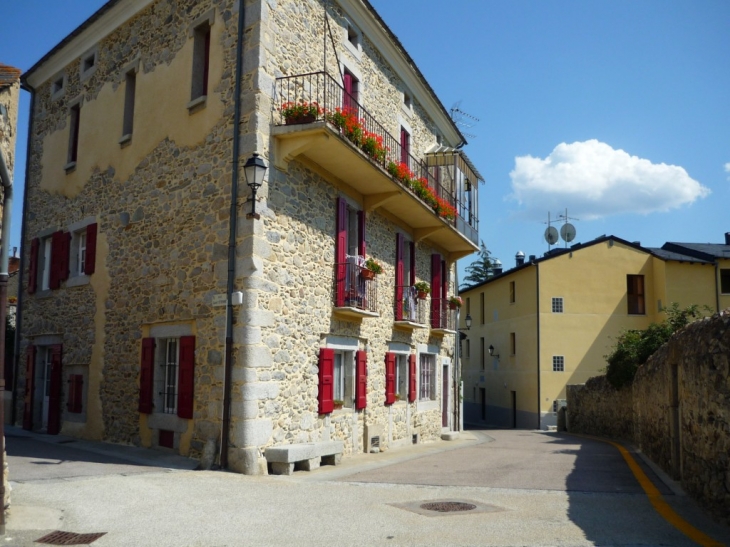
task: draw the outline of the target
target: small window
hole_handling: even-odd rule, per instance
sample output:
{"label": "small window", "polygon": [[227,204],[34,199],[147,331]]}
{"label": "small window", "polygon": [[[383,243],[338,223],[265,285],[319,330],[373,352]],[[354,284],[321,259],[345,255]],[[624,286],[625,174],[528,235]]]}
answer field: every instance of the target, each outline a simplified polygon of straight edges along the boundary
{"label": "small window", "polygon": [[730,294],[730,269],[720,269],[721,283],[721,294]]}
{"label": "small window", "polygon": [[47,237],[42,239],[40,245],[40,257],[39,255],[40,263],[40,282],[41,290],[50,290],[51,268],[52,244],[52,236]]}
{"label": "small window", "polygon": [[69,140],[66,170],[71,170],[76,164],[78,157],[79,140],[80,120],[80,103],[77,103],[70,108],[69,113],[69,119],[70,123],[69,130]]}
{"label": "small window", "polygon": [[510,332],[510,345],[511,355],[515,355],[516,353],[516,333],[512,332],[511,334]]}
{"label": "small window", "polygon": [[207,21],[195,28],[193,35],[193,64],[192,75],[191,102],[207,96],[208,92],[208,88],[211,35],[211,25]]}
{"label": "small window", "polygon": [[412,107],[412,99],[410,95],[411,94],[405,93],[403,95],[403,105],[406,109],[410,110]]}
{"label": "small window", "polygon": [[437,389],[438,381],[436,369],[436,356],[431,354],[421,354],[419,371],[420,375],[419,394],[419,400],[425,401],[437,399]]}
{"label": "small window", "polygon": [[347,38],[350,43],[351,44],[356,47],[360,47],[360,34],[354,26],[347,24]]}
{"label": "small window", "polygon": [[484,293],[480,293],[480,324],[485,324],[485,297]]}
{"label": "small window", "polygon": [[627,275],[628,314],[637,315],[641,315],[645,314],[644,275]]}
{"label": "small window", "polygon": [[59,74],[56,78],[52,80],[50,91],[52,100],[56,100],[60,98],[64,95],[66,86],[66,78],[65,74]]}
{"label": "small window", "polygon": [[515,281],[511,281],[509,285],[509,292],[510,290],[509,296],[510,300],[508,301],[511,303],[515,303],[516,301],[516,288]]}
{"label": "small window", "polygon": [[125,98],[123,120],[123,124],[122,137],[119,144],[130,141],[133,129],[136,89],[136,73],[133,69],[126,74],[125,83]]}
{"label": "small window", "polygon": [[407,401],[408,377],[408,355],[404,354],[398,354],[396,357],[396,398],[400,401]]}
{"label": "small window", "polygon": [[74,251],[76,255],[74,274],[77,276],[85,274],[86,265],[87,243],[86,227],[84,229],[78,232],[74,233]]}
{"label": "small window", "polygon": [[341,403],[342,407],[352,408],[354,404],[354,352],[346,351],[335,351],[334,358],[334,398],[335,404]]}
{"label": "small window", "polygon": [[552,300],[552,312],[555,313],[563,313],[563,298],[561,297],[553,297]]}
{"label": "small window", "polygon": [[83,55],[80,62],[80,81],[82,82],[88,79],[96,70],[98,62],[97,61],[97,51],[95,50]]}
{"label": "small window", "polygon": [[345,26],[343,43],[345,47],[358,61],[361,60],[362,52],[362,32],[350,22],[347,22]]}
{"label": "small window", "polygon": [[163,413],[170,414],[176,414],[178,401],[178,379],[179,357],[179,339],[176,338],[162,339],[158,345],[158,349],[161,353],[158,357],[158,362],[160,365],[160,376],[162,383],[160,393],[161,399],[161,403],[160,407]]}
{"label": "small window", "polygon": [[470,297],[467,297],[466,300],[466,314],[469,315],[470,315]]}
{"label": "small window", "polygon": [[553,371],[556,372],[563,372],[564,370],[564,356],[553,356]]}
{"label": "small window", "polygon": [[557,414],[558,408],[558,402],[556,399],[554,402],[553,400],[552,411],[555,414]]}
{"label": "small window", "polygon": [[467,339],[465,341],[465,347],[464,356],[465,358],[469,358],[470,356],[470,341],[471,340]]}
{"label": "small window", "polygon": [[403,127],[401,127],[400,139],[401,157],[401,163],[410,166],[410,135],[408,131]]}
{"label": "small window", "polygon": [[480,337],[480,356],[481,370],[485,370],[486,353],[485,350],[485,341],[484,337]]}
{"label": "small window", "polygon": [[87,71],[94,67],[96,62],[95,55],[92,55],[83,60],[83,71]]}

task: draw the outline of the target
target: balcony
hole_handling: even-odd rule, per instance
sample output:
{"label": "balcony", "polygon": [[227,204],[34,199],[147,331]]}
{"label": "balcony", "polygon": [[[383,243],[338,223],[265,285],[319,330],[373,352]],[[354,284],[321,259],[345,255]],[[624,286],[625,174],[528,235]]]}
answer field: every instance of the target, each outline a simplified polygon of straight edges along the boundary
{"label": "balcony", "polygon": [[334,311],[340,315],[351,318],[379,317],[377,306],[378,299],[377,282],[377,276],[372,275],[368,269],[358,265],[356,260],[349,262],[335,264],[333,281]]}
{"label": "balcony", "polygon": [[449,155],[438,152],[426,155],[426,161],[421,161],[402,148],[400,140],[395,138],[327,73],[318,72],[277,79],[272,133],[275,138],[275,161],[278,168],[287,171],[289,162],[296,158],[310,168],[352,189],[361,199],[365,211],[381,210],[408,224],[416,241],[427,239],[447,252],[451,261],[478,251],[478,221],[476,215],[476,186],[481,177],[464,158],[462,153],[449,148]]}
{"label": "balcony", "polygon": [[456,316],[456,310],[452,308],[447,298],[435,298],[431,300],[431,333],[436,334],[455,334],[457,331]]}
{"label": "balcony", "polygon": [[396,287],[396,294],[394,315],[395,317],[394,325],[399,328],[410,330],[428,328],[429,322],[429,304],[427,300],[418,298],[417,292],[412,286],[404,286],[402,287]]}

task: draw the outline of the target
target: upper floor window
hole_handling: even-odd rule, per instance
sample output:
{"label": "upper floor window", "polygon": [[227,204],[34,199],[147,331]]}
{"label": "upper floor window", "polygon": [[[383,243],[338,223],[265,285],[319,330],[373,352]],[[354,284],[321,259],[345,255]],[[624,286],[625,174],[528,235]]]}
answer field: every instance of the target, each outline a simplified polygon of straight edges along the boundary
{"label": "upper floor window", "polygon": [[563,313],[563,298],[561,297],[553,297],[552,300],[552,312],[555,313]]}
{"label": "upper floor window", "polygon": [[189,104],[189,109],[202,103],[204,98],[208,95],[210,60],[211,34],[211,27],[213,23],[213,10],[194,23],[192,34],[193,36],[193,58],[191,88],[191,101],[194,104]]}
{"label": "upper floor window", "polygon": [[343,76],[343,86],[344,90],[343,97],[343,107],[353,110],[357,110],[358,108],[360,85],[359,79],[349,70],[345,69]]}
{"label": "upper floor window", "polygon": [[65,92],[66,84],[66,75],[62,73],[57,76],[52,81],[50,91],[52,100],[56,100],[63,96]]}
{"label": "upper floor window", "polygon": [[645,302],[644,279],[644,275],[627,275],[628,314],[634,314],[641,315],[645,314]]}
{"label": "upper floor window", "polygon": [[558,372],[562,372],[566,369],[565,368],[564,356],[553,356],[553,371]]}
{"label": "upper floor window", "polygon": [[410,165],[410,143],[411,137],[409,132],[403,127],[401,127],[400,137],[401,157],[401,162],[407,165]]}
{"label": "upper floor window", "polygon": [[134,114],[136,94],[136,83],[137,75],[135,70],[131,70],[126,74],[125,83],[125,98],[123,118],[123,124],[122,137],[119,144],[122,144],[130,140],[133,130]]}
{"label": "upper floor window", "polygon": [[721,269],[720,272],[721,294],[730,294],[730,269]]}
{"label": "upper floor window", "polygon": [[516,299],[516,283],[515,281],[511,281],[509,285],[509,302],[511,303],[515,303]]}
{"label": "upper floor window", "polygon": [[80,103],[76,103],[69,108],[69,120],[70,124],[69,129],[69,139],[66,170],[70,170],[75,167],[78,158],[80,123]]}
{"label": "upper floor window", "polygon": [[98,56],[96,48],[92,49],[94,50],[88,52],[81,57],[80,66],[80,81],[82,82],[90,78],[92,74],[96,71],[98,63]]}
{"label": "upper floor window", "polygon": [[516,333],[512,332],[511,334],[510,332],[510,349],[511,355],[515,355],[516,353]]}

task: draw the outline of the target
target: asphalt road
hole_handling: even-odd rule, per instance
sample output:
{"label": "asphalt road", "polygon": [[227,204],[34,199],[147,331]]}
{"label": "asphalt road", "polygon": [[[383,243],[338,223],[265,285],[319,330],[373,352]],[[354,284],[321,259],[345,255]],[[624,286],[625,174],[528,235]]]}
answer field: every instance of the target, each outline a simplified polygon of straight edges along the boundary
{"label": "asphalt road", "polygon": [[[82,533],[105,532],[92,546],[134,546],[351,545],[486,545],[586,546],[591,545],[658,545],[682,547],[696,545],[656,513],[616,449],[608,444],[552,433],[498,430],[468,434],[453,442],[440,442],[345,459],[344,464],[286,477],[250,477],[221,472],[184,470],[186,462],[148,451],[130,453],[103,446],[89,455],[90,443],[48,443],[46,439],[7,439],[14,500],[5,540],[5,545],[41,545],[32,542],[53,529]],[[723,544],[730,545],[730,530],[711,521],[685,496],[677,495],[647,468],[669,502],[686,519]],[[420,509],[422,503],[454,500],[476,506],[471,511],[440,513]]]}

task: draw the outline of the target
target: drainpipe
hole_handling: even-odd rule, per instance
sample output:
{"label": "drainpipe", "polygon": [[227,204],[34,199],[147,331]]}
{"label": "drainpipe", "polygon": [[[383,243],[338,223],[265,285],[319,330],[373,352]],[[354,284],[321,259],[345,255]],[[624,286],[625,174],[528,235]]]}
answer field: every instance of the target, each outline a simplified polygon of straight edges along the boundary
{"label": "drainpipe", "polygon": [[[4,155],[0,148],[0,178],[3,188],[3,202],[2,237],[0,245],[0,356],[4,365],[0,371],[0,393],[4,397],[0,404],[0,439],[4,440],[0,450],[0,472],[4,472],[4,454],[5,448],[4,437],[4,402],[5,380],[4,370],[5,356],[5,332],[7,301],[8,265],[8,246],[9,242],[13,191],[12,184],[12,179],[8,170]],[[5,535],[5,513],[4,509],[5,493],[5,485],[4,480],[0,480],[0,501],[3,505],[0,509],[0,534]]]}
{"label": "drainpipe", "polygon": [[28,204],[29,175],[30,171],[32,137],[34,128],[35,89],[26,82],[23,82],[20,88],[30,93],[29,123],[26,150],[25,183],[25,189],[23,197],[23,209],[21,223],[21,247],[20,260],[18,274],[18,299],[16,311],[16,331],[13,364],[13,373],[11,423],[15,424],[17,420],[17,382],[19,365],[23,310],[24,295],[23,288],[23,274],[25,266],[25,261],[23,247],[26,237],[27,228],[26,224]]}
{"label": "drainpipe", "polygon": [[[461,356],[460,345],[461,345],[460,316],[460,308],[456,309],[456,326],[454,359],[453,376],[454,407],[453,418],[453,431],[461,431],[461,423],[462,407],[463,403],[460,397],[460,376],[461,364],[460,360]],[[459,282],[458,273],[458,267],[455,261],[455,292],[458,293]]]}
{"label": "drainpipe", "polygon": [[232,296],[234,289],[235,279],[238,179],[240,146],[241,90],[245,12],[244,0],[239,0],[238,37],[237,35],[234,111],[234,123],[232,157],[231,201],[230,206],[227,285],[226,324],[225,356],[224,369],[224,390],[220,456],[220,465],[222,469],[228,469],[228,453],[230,430],[231,397],[233,336],[233,319]]}
{"label": "drainpipe", "polygon": [[720,279],[719,264],[716,260],[715,265],[715,278],[716,300],[716,313],[720,313]]}
{"label": "drainpipe", "polygon": [[537,429],[539,430],[541,426],[541,414],[540,410],[541,400],[541,388],[540,365],[540,353],[541,349],[540,344],[540,294],[539,271],[539,265],[535,263],[536,273],[536,306],[537,328]]}

